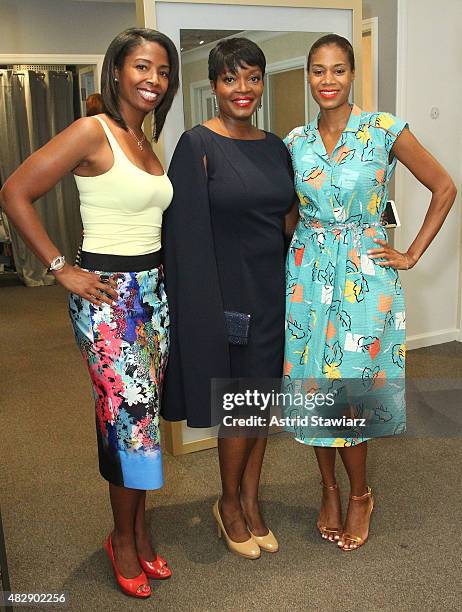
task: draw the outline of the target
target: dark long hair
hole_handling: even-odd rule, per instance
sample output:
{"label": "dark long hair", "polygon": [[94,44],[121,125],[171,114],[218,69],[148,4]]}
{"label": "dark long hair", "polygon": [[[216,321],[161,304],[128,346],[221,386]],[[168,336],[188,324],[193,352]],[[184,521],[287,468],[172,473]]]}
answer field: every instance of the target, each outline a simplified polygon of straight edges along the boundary
{"label": "dark long hair", "polygon": [[116,69],[121,70],[126,57],[132,49],[146,41],[156,43],[163,47],[167,51],[170,67],[168,88],[165,95],[158,106],[154,109],[155,125],[153,135],[153,139],[157,142],[179,85],[179,62],[177,50],[173,42],[165,35],[153,29],[139,28],[129,28],[116,36],[110,44],[105,55],[102,69],[101,84],[101,89],[106,113],[124,129],[128,129],[126,123],[121,114],[120,110],[118,88],[115,80]]}
{"label": "dark long hair", "polygon": [[307,69],[310,69],[311,60],[313,53],[323,46],[334,45],[343,50],[347,55],[352,73],[355,69],[355,60],[353,47],[347,39],[337,34],[328,34],[315,41],[309,51],[307,62]]}

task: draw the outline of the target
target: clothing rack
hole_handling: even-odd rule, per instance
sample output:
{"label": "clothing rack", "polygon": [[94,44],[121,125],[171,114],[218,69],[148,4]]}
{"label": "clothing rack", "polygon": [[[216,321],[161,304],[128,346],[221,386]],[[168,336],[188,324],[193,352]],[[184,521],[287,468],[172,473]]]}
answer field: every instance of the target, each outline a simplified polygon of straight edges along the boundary
{"label": "clothing rack", "polygon": [[[66,80],[67,80],[69,75],[68,72],[70,71],[52,71],[54,72],[59,76],[65,76]],[[46,76],[44,72],[40,71],[29,70],[31,71],[29,72],[33,72],[42,78]],[[16,76],[23,76],[26,74],[23,72],[13,71],[13,75]],[[3,74],[0,69],[0,77],[4,76],[3,75]]]}

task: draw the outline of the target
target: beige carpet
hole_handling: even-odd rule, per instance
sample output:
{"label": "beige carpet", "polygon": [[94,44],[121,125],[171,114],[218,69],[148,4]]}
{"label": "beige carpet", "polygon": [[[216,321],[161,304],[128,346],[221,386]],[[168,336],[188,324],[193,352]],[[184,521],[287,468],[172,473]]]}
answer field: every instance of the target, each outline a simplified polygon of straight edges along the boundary
{"label": "beige carpet", "polygon": [[[1,395],[0,466],[0,501],[3,513],[12,587],[20,592],[69,592],[68,610],[96,611],[153,609],[171,611],[291,610],[356,611],[461,610],[461,437],[386,439],[370,443],[369,473],[376,500],[369,543],[359,551],[344,553],[320,539],[314,527],[320,494],[319,479],[312,451],[280,436],[271,438],[263,471],[262,498],[267,521],[280,540],[281,550],[277,555],[263,554],[261,560],[249,561],[229,554],[222,542],[217,539],[210,508],[219,490],[218,464],[214,449],[178,458],[165,456],[165,488],[148,496],[153,538],[175,573],[170,581],[152,583],[155,591],[149,601],[134,601],[119,592],[100,544],[112,525],[106,483],[99,477],[90,386],[68,322],[65,293],[58,287],[27,289],[21,286],[0,287]],[[448,376],[462,379],[462,345],[456,342],[408,353],[408,373],[410,377]],[[339,480],[346,492],[345,479],[339,465]]]}

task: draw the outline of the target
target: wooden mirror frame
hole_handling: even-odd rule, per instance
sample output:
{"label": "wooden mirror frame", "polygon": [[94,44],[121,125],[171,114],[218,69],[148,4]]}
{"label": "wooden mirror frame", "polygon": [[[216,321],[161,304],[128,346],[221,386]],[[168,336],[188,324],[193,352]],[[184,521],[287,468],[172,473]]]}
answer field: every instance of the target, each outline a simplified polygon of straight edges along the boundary
{"label": "wooden mirror frame", "polygon": [[[355,51],[355,79],[357,83],[361,83],[361,70],[362,66],[361,57],[362,33],[362,0],[136,0],[137,26],[156,29],[157,22],[156,15],[156,5],[163,3],[209,4],[226,5],[232,5],[297,8],[343,9],[352,11],[353,46]],[[164,449],[172,455],[180,455],[196,451],[215,447],[217,443],[216,437],[209,437],[185,443],[182,434],[183,422],[168,422],[162,420],[161,425]],[[164,165],[165,163],[163,140],[162,134],[155,148],[156,153]],[[358,86],[354,91],[355,103],[361,107],[362,88]],[[148,134],[152,133],[150,125],[145,121],[145,129]]]}

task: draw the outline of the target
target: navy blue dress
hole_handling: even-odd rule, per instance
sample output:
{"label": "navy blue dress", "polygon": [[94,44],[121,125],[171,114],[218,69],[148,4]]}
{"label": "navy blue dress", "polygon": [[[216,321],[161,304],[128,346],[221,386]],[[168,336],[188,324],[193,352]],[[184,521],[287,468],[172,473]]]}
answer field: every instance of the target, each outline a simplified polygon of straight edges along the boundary
{"label": "navy blue dress", "polygon": [[[291,162],[286,147],[278,137],[270,133],[262,140],[238,140],[219,135],[203,126],[197,126],[184,134],[177,145],[169,171],[174,190],[174,197],[164,219],[164,240],[166,285],[171,315],[171,346],[165,384],[162,414],[168,420],[187,420],[189,427],[205,427],[215,424],[210,414],[210,378],[277,378],[281,376],[284,344],[285,279],[284,218],[295,199]],[[225,310],[251,314],[249,342],[246,346],[228,345],[224,316]]]}

